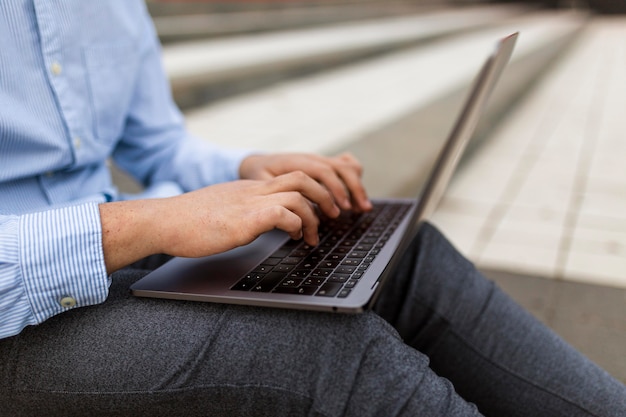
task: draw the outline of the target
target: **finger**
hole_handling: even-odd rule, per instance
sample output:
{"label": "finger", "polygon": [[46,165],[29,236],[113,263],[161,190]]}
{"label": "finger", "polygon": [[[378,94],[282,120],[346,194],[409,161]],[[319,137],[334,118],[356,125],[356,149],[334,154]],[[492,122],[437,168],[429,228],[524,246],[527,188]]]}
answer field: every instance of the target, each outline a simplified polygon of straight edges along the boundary
{"label": "finger", "polygon": [[363,169],[361,164],[350,154],[343,154],[333,160],[333,165],[339,176],[347,188],[353,203],[353,209],[359,211],[367,211],[371,209],[372,205],[369,199],[361,178]]}
{"label": "finger", "polygon": [[337,204],[345,210],[367,211],[372,208],[371,204],[361,180],[362,171],[362,166],[356,158],[348,153],[346,153],[334,158],[330,158],[321,156],[308,156],[300,165],[310,176],[324,185],[331,193]]}
{"label": "finger", "polygon": [[328,216],[333,218],[338,216],[341,210],[336,204],[334,199],[329,190],[308,175],[301,171],[295,171],[290,173],[279,176],[268,182],[269,192],[274,193],[296,191],[300,193],[310,201],[318,205],[322,212]]}
{"label": "finger", "polygon": [[308,168],[307,172],[310,172],[310,175],[328,189],[337,205],[338,205],[345,210],[350,210],[352,207],[349,192],[346,185],[334,167],[326,160],[319,161],[314,161]]}
{"label": "finger", "polygon": [[280,162],[268,167],[263,172],[263,176],[257,176],[258,178],[269,179],[287,173],[295,171],[303,171],[312,178],[321,183],[330,191],[337,204],[342,208],[346,210],[351,209],[350,195],[341,179],[337,174],[328,157],[311,154],[282,154],[276,157],[276,160]]}
{"label": "finger", "polygon": [[266,232],[276,228],[285,231],[292,239],[297,240],[301,239],[303,235],[302,219],[296,213],[281,205],[276,204],[264,208],[259,211],[258,214],[257,224],[266,225],[261,232]]}
{"label": "finger", "polygon": [[273,205],[283,207],[287,209],[300,218],[300,233],[306,242],[314,246],[319,243],[319,237],[318,232],[319,220],[311,203],[300,193],[295,191],[273,194],[267,197],[268,201]]}

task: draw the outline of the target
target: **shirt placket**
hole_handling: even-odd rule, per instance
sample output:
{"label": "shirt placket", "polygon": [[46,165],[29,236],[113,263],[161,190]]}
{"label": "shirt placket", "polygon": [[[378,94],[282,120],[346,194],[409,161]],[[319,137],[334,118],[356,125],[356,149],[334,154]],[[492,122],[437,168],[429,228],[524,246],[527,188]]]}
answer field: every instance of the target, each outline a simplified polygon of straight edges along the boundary
{"label": "shirt placket", "polygon": [[[72,153],[74,164],[78,161],[83,143],[82,137],[78,133],[78,129],[73,122],[74,105],[69,98],[69,80],[65,66],[70,63],[64,62],[60,27],[62,20],[56,11],[53,3],[45,0],[34,0],[35,8],[40,36],[41,50],[49,82],[52,89],[65,127],[67,144]],[[46,176],[50,178],[50,173]]]}

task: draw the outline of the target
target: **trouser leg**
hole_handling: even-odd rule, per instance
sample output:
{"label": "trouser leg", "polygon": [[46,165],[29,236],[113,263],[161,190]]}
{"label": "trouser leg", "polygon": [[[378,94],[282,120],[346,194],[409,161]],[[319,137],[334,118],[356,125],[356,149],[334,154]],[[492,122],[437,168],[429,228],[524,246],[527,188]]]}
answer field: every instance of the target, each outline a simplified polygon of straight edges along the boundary
{"label": "trouser leg", "polygon": [[433,226],[426,224],[400,266],[394,284],[381,294],[376,311],[396,327],[406,342],[430,357],[432,370],[452,381],[458,391],[464,398],[477,404],[482,413],[493,416],[626,416],[626,388],[567,344],[553,332],[516,304],[491,282],[487,280],[464,258],[458,254]]}
{"label": "trouser leg", "polygon": [[[374,313],[352,316],[132,298],[128,293],[127,286],[143,273],[125,271],[115,276],[112,292],[105,304],[66,313],[12,338],[0,341],[0,398],[7,415],[64,415],[213,415],[296,416],[300,415],[355,416],[477,416],[477,411],[454,391],[451,384],[431,371],[427,357],[402,342],[393,328]],[[377,310],[397,328],[405,341],[431,355],[433,369],[454,381],[459,392],[488,412],[503,415],[574,415],[585,408],[597,408],[598,415],[609,415],[619,409],[622,386],[591,365],[523,311],[474,271],[433,228],[425,226],[399,269],[397,280],[383,292]],[[584,392],[595,388],[603,392],[592,395]]]}
{"label": "trouser leg", "polygon": [[344,315],[133,298],[126,288],[143,273],[125,271],[116,275],[109,299],[102,305],[72,311],[53,318],[40,326],[28,328],[20,336],[0,341],[0,415],[21,416],[98,416],[102,415],[163,416],[352,416],[356,417],[379,416],[478,416],[476,409],[457,395],[449,382],[437,376],[429,369],[426,357],[403,343],[394,329],[376,314]]}

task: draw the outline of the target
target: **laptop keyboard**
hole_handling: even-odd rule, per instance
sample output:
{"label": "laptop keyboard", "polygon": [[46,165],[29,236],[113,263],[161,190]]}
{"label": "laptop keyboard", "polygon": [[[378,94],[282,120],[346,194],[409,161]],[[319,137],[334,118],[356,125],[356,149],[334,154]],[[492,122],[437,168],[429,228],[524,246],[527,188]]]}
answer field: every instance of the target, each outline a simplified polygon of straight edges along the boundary
{"label": "laptop keyboard", "polygon": [[238,281],[231,289],[239,291],[268,292],[329,297],[347,297],[399,224],[410,205],[401,203],[383,203],[375,205],[370,212],[360,214],[352,213],[343,213],[336,219],[322,219],[319,229],[320,243],[316,246],[311,246],[300,240],[290,240],[265,259],[259,266]]}

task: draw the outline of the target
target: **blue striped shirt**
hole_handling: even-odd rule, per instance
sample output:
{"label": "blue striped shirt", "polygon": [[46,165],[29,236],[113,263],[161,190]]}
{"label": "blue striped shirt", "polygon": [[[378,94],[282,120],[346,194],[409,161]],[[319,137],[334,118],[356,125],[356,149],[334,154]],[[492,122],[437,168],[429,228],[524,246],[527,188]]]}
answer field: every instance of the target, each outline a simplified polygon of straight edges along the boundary
{"label": "blue striped shirt", "polygon": [[72,308],[100,303],[106,299],[110,282],[105,270],[98,204],[123,199],[112,182],[107,163],[111,159],[146,187],[146,196],[162,196],[191,190],[214,183],[237,179],[238,165],[246,153],[221,149],[192,137],[185,131],[182,117],[172,100],[161,63],[158,41],[142,0],[66,0],[59,2],[44,0],[1,0],[0,5],[0,338],[17,334],[26,326],[40,323],[52,316]]}

